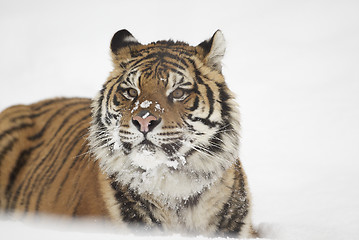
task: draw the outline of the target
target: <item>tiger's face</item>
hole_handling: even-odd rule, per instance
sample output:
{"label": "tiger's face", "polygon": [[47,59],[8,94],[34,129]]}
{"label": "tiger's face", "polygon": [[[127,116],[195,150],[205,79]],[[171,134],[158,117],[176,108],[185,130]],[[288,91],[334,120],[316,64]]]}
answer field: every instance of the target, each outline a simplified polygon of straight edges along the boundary
{"label": "tiger's face", "polygon": [[219,31],[210,39],[194,47],[181,42],[161,41],[142,46],[127,30],[121,30],[114,35],[111,45],[114,67],[113,71],[93,104],[93,119],[89,138],[92,150],[96,155],[102,168],[111,176],[115,176],[118,181],[128,185],[140,193],[145,192],[166,198],[178,198],[187,199],[211,184],[228,168],[233,164],[237,157],[238,145],[238,125],[237,107],[221,73],[221,59],[224,53],[223,36]]}

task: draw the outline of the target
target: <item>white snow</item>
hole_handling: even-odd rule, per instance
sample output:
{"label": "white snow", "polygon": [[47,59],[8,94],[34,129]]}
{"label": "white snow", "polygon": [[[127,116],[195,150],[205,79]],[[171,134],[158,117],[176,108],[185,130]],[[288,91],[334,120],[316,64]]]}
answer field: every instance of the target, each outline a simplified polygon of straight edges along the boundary
{"label": "white snow", "polygon": [[164,112],[164,108],[163,107],[162,109],[160,104],[156,102],[155,107],[155,111],[157,111],[157,110],[162,112],[163,113]]}
{"label": "white snow", "polygon": [[135,103],[135,105],[131,111],[131,113],[132,113],[138,109],[139,105],[139,102],[138,99]]}
{"label": "white snow", "polygon": [[172,167],[176,169],[178,165],[178,161],[174,160],[174,161],[169,160],[171,159],[164,158],[164,159],[156,155],[155,152],[151,151],[152,150],[145,148],[147,147],[141,147],[138,151],[133,157],[133,164],[145,170],[152,170],[158,167],[159,167],[159,165],[163,164],[169,167]]}
{"label": "white snow", "polygon": [[147,113],[142,116],[143,119],[147,118],[150,114],[148,111]]}
{"label": "white snow", "polygon": [[[358,173],[359,165],[359,69],[359,26],[358,1],[344,0],[282,1],[278,0],[222,1],[207,0],[205,4],[201,1],[114,1],[68,1],[19,0],[0,2],[0,82],[0,110],[14,104],[29,103],[42,99],[57,96],[77,96],[94,97],[105,81],[112,67],[109,55],[109,46],[112,35],[119,29],[126,28],[142,43],[165,39],[183,40],[195,45],[212,36],[217,29],[221,29],[226,40],[227,48],[223,63],[223,71],[229,86],[238,97],[240,106],[242,133],[240,155],[248,177],[253,199],[253,221],[263,236],[269,239],[357,239],[359,235],[359,177]],[[99,233],[87,233],[80,231],[54,230],[46,227],[38,228],[17,222],[1,221],[0,229],[5,239],[47,239],[50,235],[52,239],[68,238],[83,239],[100,238]],[[129,234],[122,238],[139,239],[148,239],[148,237]],[[131,12],[123,9],[136,9],[136,16]],[[118,237],[101,234],[106,239]],[[150,239],[159,239],[167,237],[154,236]]]}
{"label": "white snow", "polygon": [[152,101],[146,100],[144,101],[140,104],[141,109],[142,108],[146,108],[150,107],[150,106],[152,103]]}

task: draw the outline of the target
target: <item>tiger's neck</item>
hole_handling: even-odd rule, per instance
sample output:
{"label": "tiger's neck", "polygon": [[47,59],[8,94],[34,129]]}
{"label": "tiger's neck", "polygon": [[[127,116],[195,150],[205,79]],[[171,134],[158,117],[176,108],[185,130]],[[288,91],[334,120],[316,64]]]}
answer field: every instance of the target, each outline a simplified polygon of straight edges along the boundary
{"label": "tiger's neck", "polygon": [[[152,227],[159,226],[174,230],[182,229],[191,226],[188,230],[193,231],[200,229],[206,229],[210,224],[211,218],[210,216],[214,216],[220,212],[226,202],[232,195],[232,189],[235,182],[235,168],[230,168],[216,181],[208,187],[203,188],[202,191],[196,193],[185,199],[177,198],[165,198],[148,193],[139,193],[134,189],[117,181],[115,176],[105,178],[107,190],[111,190],[112,197],[106,196],[107,206],[111,206],[111,217],[117,221],[139,224],[145,224]],[[208,218],[201,217],[201,220],[193,224],[194,219],[199,219],[199,216],[209,216]]]}

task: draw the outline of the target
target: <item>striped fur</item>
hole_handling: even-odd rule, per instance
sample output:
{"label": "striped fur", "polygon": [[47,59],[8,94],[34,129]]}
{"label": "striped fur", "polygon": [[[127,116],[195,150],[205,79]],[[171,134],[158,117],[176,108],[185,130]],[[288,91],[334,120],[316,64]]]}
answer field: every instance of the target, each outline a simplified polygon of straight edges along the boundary
{"label": "striped fur", "polygon": [[[11,107],[0,114],[0,206],[2,211],[10,215],[27,216],[31,213],[44,213],[78,217],[83,216],[107,219],[123,225],[152,227],[174,231],[184,231],[196,234],[248,237],[254,236],[250,218],[250,197],[246,177],[238,158],[239,138],[238,110],[232,93],[228,88],[221,73],[221,60],[225,50],[223,34],[218,30],[212,38],[194,47],[182,42],[164,41],[142,45],[125,29],[114,34],[111,45],[114,68],[95,100],[75,98],[61,98],[48,100],[26,106],[22,105]],[[150,115],[149,127],[138,126]]]}

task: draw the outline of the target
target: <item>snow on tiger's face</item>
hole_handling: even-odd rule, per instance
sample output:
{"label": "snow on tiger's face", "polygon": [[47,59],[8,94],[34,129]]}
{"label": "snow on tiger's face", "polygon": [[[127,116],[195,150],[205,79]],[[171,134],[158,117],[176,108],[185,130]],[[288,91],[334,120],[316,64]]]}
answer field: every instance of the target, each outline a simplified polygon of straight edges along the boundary
{"label": "snow on tiger's face", "polygon": [[[236,105],[233,101],[232,93],[228,89],[221,73],[217,67],[209,65],[203,54],[204,50],[199,47],[195,48],[183,43],[178,43],[161,41],[147,45],[131,44],[119,50],[112,49],[115,68],[93,105],[93,121],[90,133],[90,142],[93,151],[97,156],[103,169],[111,175],[116,175],[119,181],[131,185],[138,190],[150,192],[156,191],[156,187],[165,191],[172,191],[168,185],[189,182],[195,179],[199,186],[193,186],[191,191],[197,191],[214,181],[217,174],[231,166],[237,157],[238,143],[238,121]],[[188,194],[185,190],[174,194],[180,196]],[[152,185],[146,187],[146,182]]]}

